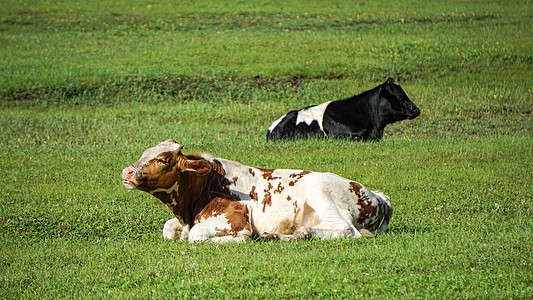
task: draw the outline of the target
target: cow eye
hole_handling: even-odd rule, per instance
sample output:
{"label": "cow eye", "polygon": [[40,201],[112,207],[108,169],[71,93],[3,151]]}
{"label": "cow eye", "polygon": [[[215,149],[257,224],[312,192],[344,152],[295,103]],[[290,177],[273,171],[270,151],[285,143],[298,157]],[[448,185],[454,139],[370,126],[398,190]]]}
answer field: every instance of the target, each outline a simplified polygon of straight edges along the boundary
{"label": "cow eye", "polygon": [[167,162],[165,159],[161,158],[157,158],[156,160],[157,162],[162,164],[166,164]]}

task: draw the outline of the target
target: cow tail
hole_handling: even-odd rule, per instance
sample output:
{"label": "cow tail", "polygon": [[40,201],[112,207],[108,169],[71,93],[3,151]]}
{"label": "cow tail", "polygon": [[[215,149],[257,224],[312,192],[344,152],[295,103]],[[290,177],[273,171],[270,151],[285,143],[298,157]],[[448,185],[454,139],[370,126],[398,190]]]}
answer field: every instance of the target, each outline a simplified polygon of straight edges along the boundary
{"label": "cow tail", "polygon": [[375,236],[382,234],[388,227],[388,225],[392,216],[393,211],[392,206],[388,197],[385,195],[381,193],[376,193],[377,195],[380,199],[380,207],[382,208],[383,212],[383,218],[380,226],[374,231],[371,233]]}

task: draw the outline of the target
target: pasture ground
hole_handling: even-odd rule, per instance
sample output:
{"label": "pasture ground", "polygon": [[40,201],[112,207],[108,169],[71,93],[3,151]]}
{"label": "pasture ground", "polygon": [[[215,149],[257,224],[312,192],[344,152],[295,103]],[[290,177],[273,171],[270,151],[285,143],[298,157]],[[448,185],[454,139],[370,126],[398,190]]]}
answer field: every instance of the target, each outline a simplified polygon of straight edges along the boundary
{"label": "pasture ground", "polygon": [[[533,298],[533,214],[532,210],[533,124],[531,114],[533,107],[533,10],[531,1],[451,1],[427,5],[427,1],[281,1],[255,2],[199,1],[183,2],[155,1],[1,1],[0,5],[0,267],[0,298],[293,298]],[[162,241],[161,228],[171,213],[149,194],[122,188],[120,170],[139,158],[143,150],[171,137],[186,146],[185,152],[203,151],[257,167],[303,169],[336,173],[389,195],[395,211],[388,232],[379,237],[350,240],[279,242],[256,242],[220,245]],[[288,110],[360,93],[385,81],[387,77],[396,78],[422,113],[417,119],[389,125],[381,142],[358,142],[317,139],[266,143],[265,132],[270,123]]]}

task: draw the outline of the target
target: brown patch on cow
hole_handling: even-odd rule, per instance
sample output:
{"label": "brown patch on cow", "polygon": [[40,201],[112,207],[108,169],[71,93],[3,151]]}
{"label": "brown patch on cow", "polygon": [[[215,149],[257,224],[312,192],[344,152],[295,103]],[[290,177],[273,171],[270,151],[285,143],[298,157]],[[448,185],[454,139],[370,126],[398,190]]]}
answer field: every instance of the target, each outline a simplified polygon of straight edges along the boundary
{"label": "brown patch on cow", "polygon": [[359,197],[360,197],[360,191],[363,187],[362,185],[356,182],[352,181],[348,184],[350,185],[349,191],[352,193],[353,193]]}
{"label": "brown patch on cow", "polygon": [[302,178],[303,176],[308,174],[312,172],[310,171],[302,171],[302,172],[294,174],[289,175],[290,178],[298,178],[295,180],[298,180]]}
{"label": "brown patch on cow", "polygon": [[310,171],[303,171],[299,173],[291,174],[288,176],[291,178],[295,178],[295,180],[289,182],[289,186],[294,186],[298,180],[299,180],[304,176],[312,172]]}
{"label": "brown patch on cow", "polygon": [[[140,189],[149,192],[157,188],[163,188],[167,189],[174,185],[175,181],[175,177],[167,170],[168,166],[173,162],[172,156],[172,152],[165,152],[160,154],[146,164],[142,166],[142,170],[141,174],[146,178],[146,186],[143,185],[138,187]],[[181,161],[178,157],[175,162],[179,162]]]}
{"label": "brown patch on cow", "polygon": [[252,168],[249,168],[249,173],[253,176],[255,177],[255,173]]}
{"label": "brown patch on cow", "polygon": [[272,173],[276,170],[274,169],[264,169],[260,168],[259,170],[263,172],[263,173],[262,177],[266,180],[268,181],[282,178],[280,177],[272,176]]}
{"label": "brown patch on cow", "polygon": [[358,216],[357,223],[363,224],[367,224],[372,221],[373,217],[375,217],[377,213],[378,207],[374,206],[372,202],[366,194],[362,193],[358,193],[359,195],[358,203],[359,209],[358,207],[359,212]]}
{"label": "brown patch on cow", "polygon": [[284,220],[280,222],[276,231],[282,234],[292,234],[295,232],[296,228],[293,221],[289,220]]}
{"label": "brown patch on cow", "polygon": [[359,201],[359,218],[358,222],[360,222],[370,218],[374,215],[376,214],[376,209],[369,200],[365,200],[367,201]]}
{"label": "brown patch on cow", "polygon": [[[298,210],[298,206],[297,201],[295,201],[291,204],[294,206],[294,213],[296,214]],[[294,200],[289,196],[288,197],[287,195],[286,200],[290,202]]]}
{"label": "brown patch on cow", "polygon": [[272,202],[271,195],[270,191],[271,191],[273,187],[271,183],[269,182],[267,187],[268,188],[263,191],[265,192],[264,197],[262,202],[263,206],[263,212],[265,212],[266,206],[266,205],[271,206]]}
{"label": "brown patch on cow", "polygon": [[284,189],[284,188],[281,182],[279,182],[277,188],[272,192],[274,193],[281,194],[281,193]]}
{"label": "brown patch on cow", "polygon": [[355,194],[358,198],[358,214],[357,223],[363,224],[367,229],[372,228],[379,210],[379,207],[373,205],[372,201],[369,199],[368,195],[361,191],[364,187],[362,185],[356,182],[351,181],[349,184],[350,185],[349,192]]}
{"label": "brown patch on cow", "polygon": [[232,178],[234,186],[236,186],[237,180],[238,182],[238,177],[234,177]]}
{"label": "brown patch on cow", "polygon": [[247,207],[239,202],[235,202],[231,201],[229,206],[225,214],[229,224],[231,228],[230,232],[234,235],[244,230],[252,231],[252,229],[249,220],[249,212]]}
{"label": "brown patch on cow", "polygon": [[392,209],[389,209],[387,203],[380,201],[377,207],[375,207],[375,214],[373,214],[366,220],[365,221],[365,225],[364,223],[365,228],[371,231],[377,230],[381,223],[386,220],[390,220],[392,213]]}
{"label": "brown patch on cow", "polygon": [[207,219],[211,217],[216,217],[222,214],[227,208],[227,204],[223,201],[220,200],[224,198],[215,198],[210,202],[197,214],[195,218],[195,222],[199,222],[203,219]]}
{"label": "brown patch on cow", "polygon": [[[296,214],[298,211],[298,205],[297,201],[295,201],[292,203],[294,207],[294,213]],[[289,201],[293,200],[289,197],[287,197],[287,200]]]}
{"label": "brown patch on cow", "polygon": [[267,188],[266,190],[265,188],[265,192],[270,191],[273,187],[273,186],[269,181]]}
{"label": "brown patch on cow", "polygon": [[246,206],[238,202],[223,198],[218,197],[213,199],[196,217],[196,221],[199,222],[203,219],[207,219],[211,217],[216,217],[220,215],[224,215],[230,225],[230,229],[224,229],[214,228],[217,232],[215,236],[226,236],[230,235],[235,236],[240,232],[244,230],[252,231],[249,221],[249,212]]}
{"label": "brown patch on cow", "polygon": [[256,192],[255,191],[256,187],[254,186],[252,186],[252,189],[250,193],[249,194],[252,200],[257,201],[258,201],[258,197]]}
{"label": "brown patch on cow", "polygon": [[217,237],[219,237],[233,235],[233,234],[230,230],[226,229],[223,229],[215,228],[215,231],[217,231],[215,235]]}

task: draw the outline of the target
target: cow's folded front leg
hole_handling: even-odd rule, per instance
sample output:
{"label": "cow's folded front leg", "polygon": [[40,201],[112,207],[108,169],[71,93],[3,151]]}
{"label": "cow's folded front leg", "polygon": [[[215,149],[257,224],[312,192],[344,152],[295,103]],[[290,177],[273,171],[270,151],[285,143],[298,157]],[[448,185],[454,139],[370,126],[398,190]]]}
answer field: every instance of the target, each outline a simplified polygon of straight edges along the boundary
{"label": "cow's folded front leg", "polygon": [[175,240],[173,239],[185,240],[187,239],[189,230],[189,226],[187,225],[182,225],[180,221],[176,218],[175,218],[168,220],[165,224],[163,230],[163,236],[164,240]]}
{"label": "cow's folded front leg", "polygon": [[188,242],[214,242],[218,243],[229,242],[243,242],[249,239],[252,236],[251,227],[247,224],[239,223],[243,226],[235,226],[225,214],[221,214],[205,219],[203,219],[192,227],[189,233]]}
{"label": "cow's folded front leg", "polygon": [[225,242],[244,242],[252,236],[252,229],[249,218],[248,208],[239,202],[223,198],[217,197],[204,207],[204,208],[197,216],[195,220],[195,224],[191,229],[189,233],[189,242],[201,242],[208,241],[220,243]]}

